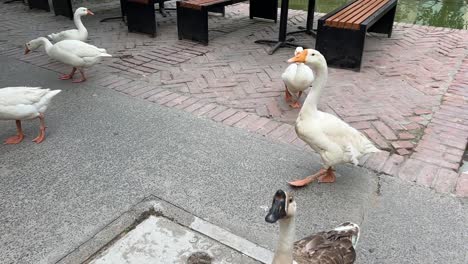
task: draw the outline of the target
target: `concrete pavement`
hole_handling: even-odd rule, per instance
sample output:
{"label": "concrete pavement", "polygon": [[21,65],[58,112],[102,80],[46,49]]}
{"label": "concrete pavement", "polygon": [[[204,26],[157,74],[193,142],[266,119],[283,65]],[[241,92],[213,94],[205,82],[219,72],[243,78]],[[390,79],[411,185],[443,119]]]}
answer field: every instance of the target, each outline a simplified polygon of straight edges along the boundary
{"label": "concrete pavement", "polygon": [[[319,109],[338,116],[368,136],[384,152],[361,165],[376,172],[391,175],[443,193],[452,193],[461,197],[468,197],[468,173],[460,168],[468,140],[468,105],[467,101],[468,72],[468,31],[399,23],[395,23],[391,38],[374,33],[367,35],[361,72],[330,68],[328,81],[320,100]],[[228,126],[246,127],[249,131],[295,145],[309,148],[295,134],[292,126],[299,110],[293,109],[284,102],[284,85],[280,77],[287,65],[286,60],[292,56],[292,49],[281,49],[272,55],[267,55],[268,46],[256,44],[254,40],[278,38],[278,24],[262,20],[248,19],[249,5],[244,3],[228,6],[225,16],[209,15],[210,43],[207,47],[193,41],[178,40],[175,11],[164,18],[157,12],[158,36],[154,38],[144,34],[130,33],[125,23],[119,20],[101,23],[102,18],[120,15],[119,0],[96,1],[76,0],[72,5],[90,7],[96,15],[84,17],[83,21],[89,32],[89,43],[104,48],[115,57],[104,61],[88,77],[101,76],[98,80],[90,78],[90,83],[106,87],[142,99],[207,117]],[[33,38],[73,27],[70,19],[15,3],[1,6],[0,53],[57,72],[68,73],[69,69],[47,57],[45,53],[24,54],[17,48]],[[288,10],[288,27],[290,31],[305,25],[306,11]],[[295,34],[298,45],[314,46],[315,38],[305,34]],[[174,7],[174,0],[165,3]],[[316,14],[315,20],[322,15]]]}
{"label": "concrete pavement", "polygon": [[[64,91],[55,97],[46,115],[48,129],[46,141],[38,146],[30,141],[37,133],[37,121],[24,122],[27,141],[15,146],[0,145],[0,247],[1,263],[54,263],[90,238],[115,218],[149,195],[154,195],[179,206],[198,216],[262,246],[273,249],[277,238],[277,226],[264,223],[265,208],[270,202],[274,191],[279,188],[287,189],[286,180],[305,176],[320,167],[318,157],[288,144],[279,144],[240,129],[229,127],[179,111],[125,96],[109,89],[87,83],[77,85],[66,81],[58,81],[56,73],[1,56],[0,75],[1,86],[26,85],[41,86]],[[337,171],[339,177],[334,185],[314,185],[295,191],[300,212],[297,225],[298,238],[345,221],[354,221],[362,225],[362,235],[358,251],[358,263],[466,263],[468,219],[467,201],[410,184],[389,176],[379,176],[360,167],[340,166]],[[0,140],[15,133],[14,122],[0,122]]]}

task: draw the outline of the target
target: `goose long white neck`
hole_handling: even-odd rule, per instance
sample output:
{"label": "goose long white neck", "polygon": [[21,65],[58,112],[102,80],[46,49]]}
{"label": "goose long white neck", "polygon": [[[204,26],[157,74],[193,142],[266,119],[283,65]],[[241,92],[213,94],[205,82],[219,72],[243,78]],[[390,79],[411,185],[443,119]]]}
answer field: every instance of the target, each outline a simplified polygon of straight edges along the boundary
{"label": "goose long white neck", "polygon": [[285,219],[281,219],[279,222],[280,226],[280,233],[272,264],[293,264],[293,247],[295,239],[295,221],[294,216],[290,217]]}
{"label": "goose long white neck", "polygon": [[314,115],[317,111],[317,107],[321,93],[323,88],[326,84],[328,76],[328,73],[326,61],[324,61],[319,65],[312,68],[315,73],[315,78],[312,84],[312,87],[300,111],[299,115],[305,114],[306,115]]}
{"label": "goose long white neck", "polygon": [[80,33],[84,33],[87,32],[87,31],[83,24],[81,20],[81,15],[77,13],[75,13],[74,16],[74,21],[75,25]]}
{"label": "goose long white neck", "polygon": [[41,42],[44,47],[47,54],[49,54],[50,49],[54,46],[53,45],[48,39],[44,37],[41,37],[36,40],[40,42]]}

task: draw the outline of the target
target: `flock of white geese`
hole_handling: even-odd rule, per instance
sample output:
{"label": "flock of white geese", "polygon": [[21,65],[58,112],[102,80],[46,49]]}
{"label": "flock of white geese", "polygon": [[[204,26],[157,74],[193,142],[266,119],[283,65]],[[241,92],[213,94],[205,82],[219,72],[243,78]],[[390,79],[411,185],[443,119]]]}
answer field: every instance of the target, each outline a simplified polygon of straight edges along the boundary
{"label": "flock of white geese", "polygon": [[[293,108],[301,108],[296,121],[295,129],[298,136],[320,155],[323,167],[316,173],[302,179],[289,182],[291,186],[299,187],[304,186],[316,180],[323,183],[335,183],[334,165],[347,163],[358,164],[360,157],[379,151],[364,135],[337,117],[328,113],[319,111],[317,107],[322,90],[327,82],[328,72],[326,59],[316,50],[297,47],[294,58],[287,60],[291,64],[282,75],[286,87],[285,98]],[[273,260],[273,264],[291,264],[294,260],[298,263],[345,264],[354,263],[356,256],[355,248],[358,242],[360,230],[357,224],[346,222],[332,230],[315,234],[294,243],[296,204],[294,197],[289,193],[279,190],[275,193],[271,207],[265,220],[270,223],[280,222],[280,234]],[[86,43],[88,33],[81,21],[82,16],[94,14],[86,8],[80,7],[74,12],[74,21],[77,29],[68,30],[35,39],[27,43],[25,53],[43,46],[49,57],[73,67],[71,73],[60,76],[61,80],[72,79],[76,71],[80,72],[81,78],[73,82],[82,82],[86,80],[83,68],[89,67],[99,62],[102,57],[112,57],[105,50]],[[43,142],[45,138],[45,129],[44,114],[51,100],[61,90],[51,90],[38,87],[8,87],[0,89],[0,120],[16,120],[17,134],[5,140],[5,144],[19,144],[24,138],[20,121],[38,118],[40,122],[40,133],[33,141],[37,143]],[[300,95],[311,86],[311,88],[302,106],[299,102]]]}

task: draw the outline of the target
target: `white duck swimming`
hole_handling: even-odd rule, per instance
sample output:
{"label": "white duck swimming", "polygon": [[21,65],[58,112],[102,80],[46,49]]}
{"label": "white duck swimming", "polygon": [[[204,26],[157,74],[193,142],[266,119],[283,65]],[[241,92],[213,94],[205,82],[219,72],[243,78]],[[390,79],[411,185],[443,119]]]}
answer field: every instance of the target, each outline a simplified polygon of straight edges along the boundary
{"label": "white duck swimming", "polygon": [[[289,65],[281,76],[285,84],[285,98],[288,103],[292,98],[291,93],[298,94],[296,100],[290,104],[291,107],[296,108],[300,108],[299,99],[303,92],[311,86],[314,79],[314,75],[312,71],[308,66],[303,63],[294,63]],[[295,51],[295,56],[303,51],[303,47],[297,47]]]}
{"label": "white duck swimming", "polygon": [[102,57],[112,57],[112,55],[106,53],[106,50],[77,40],[63,40],[53,45],[47,38],[39,37],[39,38],[32,40],[26,44],[25,53],[26,54],[33,50],[34,50],[43,45],[48,56],[67,65],[73,66],[72,72],[61,76],[60,79],[65,80],[72,79],[74,74],[77,69],[81,74],[82,78],[72,82],[82,82],[86,80],[83,70],[83,68],[92,66],[100,61]]}
{"label": "white duck swimming", "polygon": [[329,231],[320,232],[309,236],[295,242],[295,225],[296,203],[292,194],[279,190],[275,194],[271,207],[265,219],[266,222],[271,223],[279,222],[280,228],[280,232],[272,264],[292,264],[294,260],[299,264],[349,264],[354,263],[356,256],[355,249],[359,240],[360,230],[358,225],[350,222],[346,222]]}
{"label": "white duck swimming", "polygon": [[58,33],[53,33],[49,35],[48,36],[49,39],[56,43],[63,40],[75,40],[86,41],[88,37],[88,32],[81,20],[82,15],[83,16],[90,15],[94,15],[94,13],[90,10],[84,7],[77,8],[74,14],[74,22],[77,29],[74,29],[62,31]]}
{"label": "white duck swimming", "polygon": [[297,135],[321,156],[323,168],[319,172],[304,179],[291,182],[289,184],[297,187],[306,185],[318,178],[319,182],[330,183],[335,182],[336,178],[333,170],[333,166],[344,163],[352,163],[356,166],[359,162],[358,159],[364,155],[380,151],[363,134],[332,114],[320,111],[317,108],[321,91],[326,83],[328,74],[327,63],[322,54],[316,50],[311,49],[307,49],[287,61],[293,63],[302,62],[312,67],[315,74],[315,80],[296,121],[295,128]]}
{"label": "white duck swimming", "polygon": [[40,122],[40,133],[33,141],[40,144],[45,138],[45,132],[46,128],[44,118],[44,114],[52,98],[62,90],[41,89],[40,87],[8,87],[0,89],[0,120],[16,120],[17,131],[17,135],[9,138],[5,142],[5,144],[18,144],[23,140],[24,136],[21,125],[21,120],[25,120],[39,118]]}

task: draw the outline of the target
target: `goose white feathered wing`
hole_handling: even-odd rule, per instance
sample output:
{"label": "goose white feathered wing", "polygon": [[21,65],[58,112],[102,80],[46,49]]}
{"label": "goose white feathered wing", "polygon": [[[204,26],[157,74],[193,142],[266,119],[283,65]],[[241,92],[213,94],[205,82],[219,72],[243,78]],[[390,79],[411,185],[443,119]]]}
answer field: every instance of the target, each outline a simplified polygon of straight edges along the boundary
{"label": "goose white feathered wing", "polygon": [[19,120],[30,119],[38,117],[40,113],[44,113],[53,97],[62,91],[60,90],[41,89],[40,87],[8,87],[0,89],[0,119],[7,120]]}
{"label": "goose white feathered wing", "polygon": [[64,40],[73,40],[86,41],[88,36],[87,30],[86,32],[80,32],[79,30],[75,29],[71,29],[69,30],[62,31],[58,33],[53,33],[48,35],[48,38],[52,40],[52,41],[56,43],[61,41]]}
{"label": "goose white feathered wing", "polygon": [[101,57],[112,57],[112,55],[108,54],[105,49],[98,48],[95,46],[76,40],[64,40],[57,43],[51,48],[48,55],[57,60],[70,65],[77,67],[88,67],[100,61]]}
{"label": "goose white feathered wing", "polygon": [[318,111],[315,117],[305,121],[298,119],[296,123],[296,131],[299,137],[311,146],[314,150],[320,154],[324,164],[328,167],[343,163],[352,163],[356,166],[359,162],[359,158],[369,153],[379,152],[380,150],[376,148],[370,140],[360,132],[334,115],[324,112]]}

